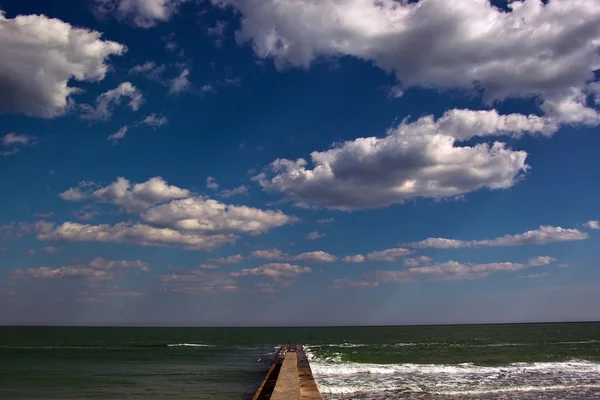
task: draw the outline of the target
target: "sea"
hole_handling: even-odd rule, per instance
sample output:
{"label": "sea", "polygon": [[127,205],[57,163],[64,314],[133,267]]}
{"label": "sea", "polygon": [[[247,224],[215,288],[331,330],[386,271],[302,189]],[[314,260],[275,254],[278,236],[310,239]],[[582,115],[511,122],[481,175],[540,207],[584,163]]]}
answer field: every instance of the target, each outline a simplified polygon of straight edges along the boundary
{"label": "sea", "polygon": [[561,323],[555,324],[468,325],[450,326],[264,328],[157,328],[91,327],[0,327],[0,399],[250,399],[263,378],[278,347],[289,340],[304,343],[315,379],[324,399],[596,399],[600,399],[600,323]]}

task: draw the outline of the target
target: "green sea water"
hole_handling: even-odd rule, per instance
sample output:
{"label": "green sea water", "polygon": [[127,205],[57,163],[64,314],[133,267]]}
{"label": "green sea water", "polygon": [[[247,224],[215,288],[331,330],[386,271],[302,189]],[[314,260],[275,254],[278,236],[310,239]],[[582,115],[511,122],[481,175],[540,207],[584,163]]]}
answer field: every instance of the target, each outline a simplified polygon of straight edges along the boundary
{"label": "green sea water", "polygon": [[305,343],[317,383],[325,399],[459,398],[570,399],[600,398],[600,323],[564,324],[480,325],[474,326],[280,328],[120,328],[98,327],[0,327],[0,399],[247,399],[260,383],[277,347],[289,340]]}

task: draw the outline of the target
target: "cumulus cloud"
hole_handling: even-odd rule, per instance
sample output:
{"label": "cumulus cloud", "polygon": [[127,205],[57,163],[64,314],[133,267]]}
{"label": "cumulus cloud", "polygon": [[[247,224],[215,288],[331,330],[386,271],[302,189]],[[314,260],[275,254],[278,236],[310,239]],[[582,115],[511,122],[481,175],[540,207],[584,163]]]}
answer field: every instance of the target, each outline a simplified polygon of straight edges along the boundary
{"label": "cumulus cloud", "polygon": [[207,188],[212,190],[216,190],[219,188],[219,184],[214,177],[210,177],[209,175],[206,180],[206,186]]}
{"label": "cumulus cloud", "polygon": [[90,281],[94,281],[114,279],[120,276],[123,270],[129,268],[136,268],[142,271],[149,271],[148,264],[140,261],[110,260],[100,257],[98,257],[86,263],[78,263],[62,266],[58,268],[44,267],[34,268],[30,268],[26,270],[19,270],[13,271],[11,275],[13,278],[30,279],[42,279],[46,280],[55,279],[66,279]]}
{"label": "cumulus cloud", "polygon": [[358,255],[347,256],[343,257],[342,260],[343,262],[350,263],[362,263],[366,261],[366,259],[363,255],[357,254]]}
{"label": "cumulus cloud", "polygon": [[0,155],[5,156],[13,155],[18,153],[21,149],[21,147],[25,147],[31,145],[35,143],[35,137],[30,135],[18,134],[13,133],[9,133],[4,136],[0,138],[0,144],[5,148],[9,149],[0,151]]}
{"label": "cumulus cloud", "polygon": [[28,235],[33,234],[37,234],[46,233],[50,231],[54,228],[54,224],[50,222],[41,220],[34,223],[24,223],[22,222],[18,223],[12,222],[4,225],[0,225],[0,239],[13,239],[22,237]]}
{"label": "cumulus cloud", "polygon": [[258,234],[266,232],[270,229],[283,226],[296,221],[297,219],[278,210],[263,210],[245,206],[227,205],[214,200],[201,197],[191,197],[181,200],[177,200],[150,208],[141,214],[142,221],[156,226],[169,227],[173,229],[188,231],[204,232],[209,234],[226,233],[244,233]]}
{"label": "cumulus cloud", "polygon": [[337,257],[329,253],[322,251],[305,252],[297,255],[292,255],[285,253],[278,249],[271,249],[269,250],[258,250],[251,253],[249,258],[270,260],[287,261],[323,262],[328,263],[338,261]]}
{"label": "cumulus cloud", "polygon": [[307,240],[315,240],[327,236],[324,234],[320,233],[316,231],[312,231],[314,232],[310,232],[306,237]]}
{"label": "cumulus cloud", "polygon": [[410,247],[417,248],[432,248],[443,249],[473,247],[498,246],[515,246],[536,244],[540,245],[557,242],[568,241],[584,240],[588,238],[588,234],[577,229],[566,229],[561,227],[545,226],[540,226],[539,229],[528,231],[520,234],[510,235],[505,235],[494,239],[478,240],[460,240],[441,238],[429,238],[422,241],[406,244]]}
{"label": "cumulus cloud", "polygon": [[388,249],[380,251],[376,251],[371,253],[367,255],[367,258],[371,260],[386,261],[392,262],[397,260],[399,258],[411,254],[412,252],[411,250],[403,248],[391,248],[393,249]]}
{"label": "cumulus cloud", "polygon": [[398,81],[395,93],[401,93],[402,89],[415,86],[439,89],[457,89],[482,92],[486,101],[502,100],[511,97],[539,97],[544,101],[562,103],[574,92],[591,92],[590,82],[595,80],[593,71],[598,69],[600,58],[597,48],[600,37],[600,4],[587,0],[528,0],[507,2],[508,13],[490,4],[490,0],[473,0],[459,3],[442,0],[399,1],[393,0],[327,0],[316,2],[312,0],[213,0],[214,3],[230,5],[242,13],[241,28],[235,35],[239,43],[251,41],[258,57],[272,58],[279,69],[291,66],[308,68],[317,57],[352,56],[369,61],[383,70],[394,73]]}
{"label": "cumulus cloud", "polygon": [[98,188],[94,182],[81,182],[78,186],[61,193],[60,197],[68,201],[80,201],[87,200],[118,205],[125,211],[135,214],[139,217],[139,221],[120,222],[114,225],[90,225],[68,222],[54,228],[37,237],[41,240],[58,241],[93,241],[137,244],[145,246],[176,246],[195,250],[210,251],[227,243],[234,243],[240,234],[258,235],[278,227],[297,221],[296,217],[287,215],[278,210],[265,210],[243,206],[229,205],[203,197],[193,196],[188,190],[170,185],[161,177],[154,177],[143,183],[134,184],[122,177],[115,182],[105,187]]}
{"label": "cumulus cloud", "polygon": [[243,256],[239,254],[235,254],[237,255],[226,256],[228,257],[223,257],[213,260],[215,262],[221,264],[236,264],[241,262],[245,259],[244,256]]}
{"label": "cumulus cloud", "polygon": [[248,187],[244,185],[242,185],[232,189],[227,189],[223,190],[220,192],[220,196],[226,198],[235,196],[240,195],[248,195]]}
{"label": "cumulus cloud", "polygon": [[220,292],[229,292],[236,291],[238,287],[236,282],[232,277],[227,274],[199,269],[191,270],[184,273],[179,273],[160,275],[159,278],[163,290],[176,293],[197,294]]}
{"label": "cumulus cloud", "polygon": [[144,100],[143,96],[137,88],[129,82],[123,82],[116,88],[108,91],[98,96],[95,102],[95,106],[91,106],[87,104],[81,104],[80,107],[82,110],[81,118],[91,120],[109,120],[115,108],[121,104],[123,98],[129,99],[128,105],[133,111],[137,111],[140,107]]}
{"label": "cumulus cloud", "polygon": [[521,151],[513,151],[500,142],[457,146],[458,137],[463,141],[477,135],[491,135],[515,131],[519,125],[520,132],[535,131],[542,129],[534,118],[521,123],[508,123],[494,111],[481,111],[455,110],[448,112],[437,121],[431,116],[423,117],[414,122],[403,121],[381,138],[373,137],[361,138],[337,144],[331,150],[311,152],[312,169],[304,159],[295,160],[278,159],[271,163],[266,170],[252,179],[269,192],[282,194],[289,200],[295,200],[326,208],[349,210],[379,207],[402,202],[419,197],[430,198],[451,198],[484,188],[493,189],[505,189],[513,186],[529,168],[525,161],[528,153]]}
{"label": "cumulus cloud", "polygon": [[231,276],[236,277],[252,275],[263,275],[274,279],[289,278],[293,278],[303,274],[311,273],[312,272],[311,268],[285,263],[272,263],[250,269],[244,269],[238,272],[231,273]]}
{"label": "cumulus cloud", "polygon": [[237,236],[230,234],[209,234],[182,232],[168,228],[157,228],[149,225],[137,223],[120,223],[113,225],[104,224],[98,225],[81,224],[72,222],[66,222],[45,233],[36,235],[39,240],[58,242],[99,242],[132,244],[144,246],[159,246],[182,247],[190,250],[211,251],[227,243],[232,243],[236,240]]}
{"label": "cumulus cloud", "polygon": [[271,249],[267,250],[259,250],[253,251],[250,255],[251,258],[271,260],[284,260],[289,256],[286,254],[278,249]]}
{"label": "cumulus cloud", "polygon": [[189,68],[184,68],[179,75],[170,81],[169,88],[169,94],[178,94],[182,92],[187,91],[191,88],[191,83],[188,78],[190,74]]}
{"label": "cumulus cloud", "polygon": [[62,115],[67,111],[71,95],[78,93],[80,89],[68,85],[70,81],[102,81],[109,69],[108,60],[111,55],[121,55],[126,51],[126,47],[118,43],[101,39],[101,32],[75,27],[58,19],[49,18],[43,15],[20,15],[12,19],[6,17],[4,12],[0,9],[0,46],[2,53],[0,60],[0,112],[13,112],[35,117],[52,118]]}
{"label": "cumulus cloud", "polygon": [[146,117],[139,123],[143,124],[148,125],[154,128],[157,128],[166,124],[168,121],[167,117],[163,116],[158,117],[156,113],[152,113]]}
{"label": "cumulus cloud", "polygon": [[404,265],[411,267],[418,267],[419,265],[431,263],[432,261],[431,257],[425,256],[418,256],[420,257],[410,258],[405,258],[403,261]]}
{"label": "cumulus cloud", "polygon": [[130,128],[126,125],[121,127],[118,131],[108,136],[108,140],[112,141],[114,145],[115,144],[120,140],[125,137],[129,129]]}
{"label": "cumulus cloud", "polygon": [[150,28],[161,22],[167,22],[177,12],[179,8],[186,0],[94,0],[93,10],[98,17],[104,17],[108,15],[112,15],[119,20],[126,20],[141,28]]}
{"label": "cumulus cloud", "polygon": [[594,220],[590,220],[584,224],[584,226],[590,229],[600,229],[600,221]]}
{"label": "cumulus cloud", "polygon": [[529,268],[548,265],[555,261],[553,257],[541,256],[530,259],[527,263],[522,263],[502,262],[481,264],[473,263],[462,263],[455,261],[450,261],[425,265],[420,267],[415,267],[403,270],[378,270],[364,275],[362,279],[341,279],[334,282],[333,287],[339,289],[350,287],[365,287],[376,286],[382,283],[402,283],[426,281],[443,281],[466,280],[481,279],[495,273],[504,272],[518,271]]}
{"label": "cumulus cloud", "polygon": [[152,205],[165,202],[172,200],[185,198],[191,195],[189,191],[169,184],[161,177],[154,177],[143,183],[139,183],[132,185],[130,181],[120,176],[116,181],[105,187],[95,190],[86,190],[85,184],[77,187],[71,188],[59,195],[63,200],[72,201],[90,200],[118,205],[131,212],[140,211]]}
{"label": "cumulus cloud", "polygon": [[289,260],[296,261],[319,262],[333,262],[337,261],[337,257],[326,252],[320,251],[314,251],[312,252],[307,252],[299,254],[295,256],[291,256]]}
{"label": "cumulus cloud", "polygon": [[134,75],[140,75],[152,80],[160,82],[162,81],[162,74],[166,71],[166,66],[163,64],[158,65],[155,61],[148,61],[144,63],[136,65],[130,69],[129,74]]}

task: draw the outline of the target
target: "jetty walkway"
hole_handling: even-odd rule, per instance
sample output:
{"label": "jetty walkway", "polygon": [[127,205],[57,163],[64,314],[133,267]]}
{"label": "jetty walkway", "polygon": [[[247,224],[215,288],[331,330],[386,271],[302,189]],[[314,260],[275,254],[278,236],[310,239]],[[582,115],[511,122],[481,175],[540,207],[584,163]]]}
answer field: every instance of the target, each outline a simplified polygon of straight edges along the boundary
{"label": "jetty walkway", "polygon": [[310,366],[303,348],[300,344],[294,343],[284,345],[280,348],[276,356],[263,381],[257,391],[252,400],[323,400],[314,380]]}

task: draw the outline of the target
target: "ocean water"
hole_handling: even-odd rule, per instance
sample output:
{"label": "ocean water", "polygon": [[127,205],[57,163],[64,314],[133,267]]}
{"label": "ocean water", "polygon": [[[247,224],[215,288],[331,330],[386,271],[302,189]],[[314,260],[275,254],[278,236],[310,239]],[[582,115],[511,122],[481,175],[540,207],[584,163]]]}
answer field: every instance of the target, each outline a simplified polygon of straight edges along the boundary
{"label": "ocean water", "polygon": [[475,326],[379,327],[289,328],[150,328],[0,327],[0,399],[249,399],[263,377],[277,348],[287,341],[299,341],[305,344],[317,385],[326,399],[600,399],[600,323],[566,324],[479,325]]}

